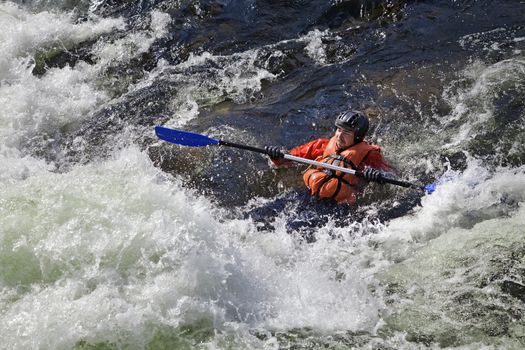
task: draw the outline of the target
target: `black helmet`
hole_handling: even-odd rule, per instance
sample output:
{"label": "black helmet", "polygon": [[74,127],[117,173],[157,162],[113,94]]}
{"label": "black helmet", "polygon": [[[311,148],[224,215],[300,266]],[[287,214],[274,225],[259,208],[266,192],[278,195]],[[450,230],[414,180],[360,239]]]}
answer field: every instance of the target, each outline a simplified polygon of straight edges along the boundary
{"label": "black helmet", "polygon": [[369,128],[369,121],[366,115],[359,111],[351,110],[342,113],[336,118],[335,123],[336,126],[345,130],[354,131],[355,143],[362,142]]}

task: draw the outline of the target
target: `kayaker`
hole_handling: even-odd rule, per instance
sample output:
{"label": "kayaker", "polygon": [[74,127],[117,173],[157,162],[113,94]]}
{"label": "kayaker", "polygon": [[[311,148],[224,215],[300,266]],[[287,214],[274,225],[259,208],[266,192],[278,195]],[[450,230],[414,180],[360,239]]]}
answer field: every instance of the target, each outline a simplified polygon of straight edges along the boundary
{"label": "kayaker", "polygon": [[[339,115],[335,120],[336,132],[331,138],[320,138],[294,148],[286,153],[296,156],[365,172],[365,179],[359,178],[353,175],[318,167],[310,167],[303,173],[303,180],[311,195],[323,199],[334,200],[338,203],[355,204],[356,196],[360,194],[369,181],[374,180],[379,183],[382,176],[386,176],[394,170],[382,157],[380,146],[368,143],[364,138],[369,128],[369,119],[362,111],[350,110]],[[286,165],[291,162],[284,159],[284,152],[278,147],[266,147],[274,166],[279,167]]]}

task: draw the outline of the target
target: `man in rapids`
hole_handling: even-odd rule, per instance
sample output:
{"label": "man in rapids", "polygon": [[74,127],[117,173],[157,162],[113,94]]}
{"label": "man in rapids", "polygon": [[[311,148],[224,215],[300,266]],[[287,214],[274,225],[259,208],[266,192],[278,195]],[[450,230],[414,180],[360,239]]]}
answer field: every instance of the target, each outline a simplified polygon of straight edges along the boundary
{"label": "man in rapids", "polygon": [[[357,198],[369,181],[381,182],[381,176],[386,176],[394,170],[382,157],[380,147],[369,143],[364,139],[369,128],[369,121],[367,116],[360,111],[350,110],[339,115],[335,120],[336,132],[331,138],[320,138],[292,149],[288,153],[294,156],[310,159],[334,165],[364,172],[365,178],[361,179],[353,175],[318,167],[310,167],[303,173],[303,180],[311,195],[320,199],[334,201],[338,203],[354,204]],[[266,147],[273,163],[277,168],[291,163],[284,159],[284,153],[277,147]]]}

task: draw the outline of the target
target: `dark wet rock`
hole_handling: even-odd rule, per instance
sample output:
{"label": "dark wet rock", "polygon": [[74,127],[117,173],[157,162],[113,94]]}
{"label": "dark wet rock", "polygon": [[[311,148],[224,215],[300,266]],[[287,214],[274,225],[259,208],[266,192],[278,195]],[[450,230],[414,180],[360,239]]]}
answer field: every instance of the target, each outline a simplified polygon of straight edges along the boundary
{"label": "dark wet rock", "polygon": [[34,57],[34,67],[32,73],[37,76],[42,76],[50,68],[63,68],[67,65],[70,67],[74,67],[78,61],[83,61],[89,64],[93,64],[94,60],[91,51],[93,41],[84,43],[80,46],[75,48],[68,48],[61,46],[57,46],[44,50],[38,50]]}

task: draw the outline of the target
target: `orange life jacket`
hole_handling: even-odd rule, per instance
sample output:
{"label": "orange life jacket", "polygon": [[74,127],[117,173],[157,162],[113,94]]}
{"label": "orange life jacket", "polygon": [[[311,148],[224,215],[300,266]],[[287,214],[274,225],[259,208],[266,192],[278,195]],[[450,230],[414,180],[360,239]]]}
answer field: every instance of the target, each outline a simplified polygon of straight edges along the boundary
{"label": "orange life jacket", "polygon": [[[325,199],[333,199],[340,203],[347,203],[351,204],[355,203],[356,198],[356,194],[365,183],[354,175],[349,174],[320,167],[311,167],[303,175],[304,184],[309,188],[311,196],[315,196]],[[325,149],[322,156],[317,157],[316,161],[322,162],[342,167],[358,170],[362,162],[370,151],[381,151],[379,146],[368,144],[365,140],[338,153],[335,144],[335,137],[332,137]]]}

